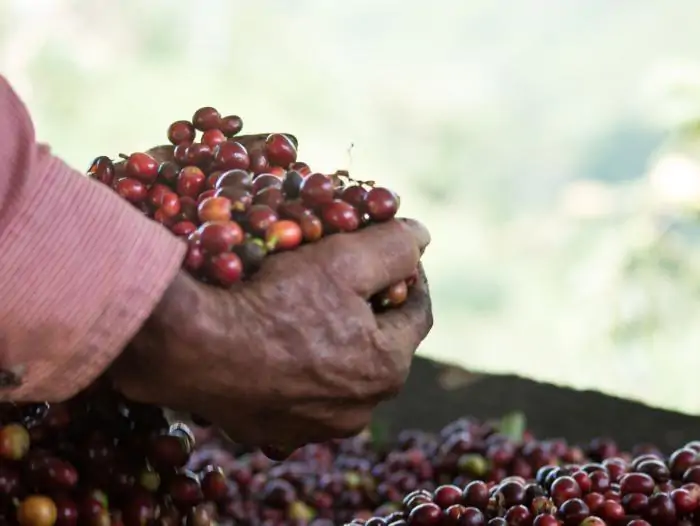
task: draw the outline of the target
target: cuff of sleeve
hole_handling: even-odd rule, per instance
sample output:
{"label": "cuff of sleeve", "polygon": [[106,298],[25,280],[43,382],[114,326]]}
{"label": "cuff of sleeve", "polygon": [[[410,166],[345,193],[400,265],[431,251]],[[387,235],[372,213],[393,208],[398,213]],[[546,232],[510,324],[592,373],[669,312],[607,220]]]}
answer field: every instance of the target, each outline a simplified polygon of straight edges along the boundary
{"label": "cuff of sleeve", "polygon": [[0,342],[0,368],[22,372],[19,385],[0,389],[0,401],[56,401],[66,399],[86,387],[109,366],[145,322],[178,272],[186,249],[185,245],[159,224],[152,222],[106,187],[82,176],[46,152],[40,177],[20,189],[0,220],[0,266],[3,270],[0,276],[0,327],[9,329]]}

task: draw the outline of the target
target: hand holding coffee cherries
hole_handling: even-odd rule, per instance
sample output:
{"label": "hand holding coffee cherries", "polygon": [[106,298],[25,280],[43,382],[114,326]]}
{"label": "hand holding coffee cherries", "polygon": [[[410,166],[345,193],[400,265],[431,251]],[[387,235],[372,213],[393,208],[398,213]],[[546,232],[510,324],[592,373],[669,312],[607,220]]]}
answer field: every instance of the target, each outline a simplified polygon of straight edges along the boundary
{"label": "hand holding coffee cherries", "polygon": [[396,221],[346,236],[331,237],[315,245],[269,259],[247,284],[232,292],[210,288],[183,274],[128,351],[123,354],[112,374],[117,386],[131,399],[193,412],[222,427],[233,440],[249,444],[282,446],[287,451],[304,444],[355,434],[368,424],[374,405],[398,392],[408,373],[413,353],[431,326],[428,294],[422,279],[413,287],[408,301],[400,308],[375,315],[365,298],[413,269],[428,238],[424,229],[416,223]]}
{"label": "hand holding coffee cherries", "polygon": [[[222,117],[214,108],[200,108],[191,121],[177,121],[167,129],[172,146],[161,146],[144,153],[133,153],[117,163],[104,156],[94,160],[89,175],[114,189],[119,195],[189,243],[183,271],[139,335],[109,373],[118,388],[133,400],[193,412],[221,427],[236,441],[262,446],[271,444],[287,452],[300,445],[356,434],[367,425],[375,404],[395,394],[404,383],[415,351],[432,326],[429,292],[419,262],[430,237],[424,227],[413,221],[395,219],[400,199],[389,189],[351,179],[347,173],[313,173],[307,164],[297,160],[297,139],[287,133],[237,136],[243,125],[239,117]],[[196,129],[203,133],[196,143]]]}

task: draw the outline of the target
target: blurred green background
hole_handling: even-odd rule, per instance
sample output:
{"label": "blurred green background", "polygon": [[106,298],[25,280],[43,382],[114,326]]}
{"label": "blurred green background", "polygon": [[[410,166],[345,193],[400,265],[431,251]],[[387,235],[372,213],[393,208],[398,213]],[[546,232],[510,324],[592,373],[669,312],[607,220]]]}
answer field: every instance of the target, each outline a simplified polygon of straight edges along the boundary
{"label": "blurred green background", "polygon": [[401,193],[404,214],[420,218],[430,227],[434,239],[424,259],[434,295],[435,329],[421,349],[421,354],[477,370],[513,373],[581,388],[593,388],[669,408],[700,413],[700,230],[697,220],[700,203],[700,158],[695,139],[700,119],[700,4],[695,0],[568,0],[434,0],[429,3],[371,0],[201,0],[193,3],[176,0],[1,0],[0,5],[0,68],[27,102],[42,140],[81,171],[97,155],[133,151],[164,141],[166,125],[205,104],[243,116],[247,132],[289,131],[301,138],[301,158],[319,169],[350,169],[357,177],[379,180]]}

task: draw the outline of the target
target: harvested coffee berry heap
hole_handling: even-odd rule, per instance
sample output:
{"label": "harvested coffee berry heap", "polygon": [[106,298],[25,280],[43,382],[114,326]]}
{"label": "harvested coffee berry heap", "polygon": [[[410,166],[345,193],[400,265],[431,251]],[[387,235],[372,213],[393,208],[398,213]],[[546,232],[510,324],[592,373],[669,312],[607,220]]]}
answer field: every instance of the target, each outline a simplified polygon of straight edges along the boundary
{"label": "harvested coffee berry heap", "polygon": [[[96,158],[88,171],[89,176],[109,186],[123,198],[188,242],[188,251],[184,267],[202,281],[227,288],[251,276],[260,266],[268,254],[295,249],[304,243],[312,243],[332,234],[350,232],[394,218],[399,208],[399,198],[394,192],[369,181],[356,181],[346,172],[327,174],[312,171],[308,164],[297,159],[297,141],[292,135],[279,133],[257,136],[238,136],[244,124],[239,116],[223,116],[214,108],[204,107],[197,110],[190,121],[178,120],[168,127],[167,136],[174,148],[158,148],[166,158],[160,161],[149,153],[139,152],[122,156],[123,162],[116,163],[106,155]],[[406,300],[413,275],[377,294],[372,303],[379,310],[400,305]]]}
{"label": "harvested coffee berry heap", "polygon": [[273,462],[258,450],[246,449],[219,438],[215,429],[168,425],[159,409],[129,402],[112,392],[95,388],[63,404],[0,405],[0,524],[27,526],[211,526],[215,524],[254,526],[326,526],[346,524],[409,526],[605,526],[688,526],[700,524],[700,442],[693,442],[667,456],[648,444],[637,447],[631,454],[620,451],[612,440],[598,439],[581,448],[559,440],[538,440],[527,433],[514,434],[502,424],[465,418],[450,424],[437,434],[404,430],[390,446],[378,446],[367,433],[353,438],[300,448],[284,463]]}

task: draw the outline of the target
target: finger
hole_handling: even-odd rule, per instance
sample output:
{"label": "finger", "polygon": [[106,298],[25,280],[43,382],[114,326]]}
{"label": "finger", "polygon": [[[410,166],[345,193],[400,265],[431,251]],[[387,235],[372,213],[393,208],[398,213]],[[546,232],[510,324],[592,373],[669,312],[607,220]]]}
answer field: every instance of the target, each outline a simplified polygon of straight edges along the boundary
{"label": "finger", "polygon": [[428,282],[422,264],[418,268],[419,274],[418,279],[413,287],[411,287],[407,301],[399,308],[390,310],[376,316],[378,330],[377,347],[385,351],[385,355],[394,362],[394,369],[404,374],[404,381],[408,374],[413,355],[433,327],[433,314]]}
{"label": "finger", "polygon": [[345,282],[347,286],[366,299],[394,283],[410,276],[418,264],[422,253],[430,242],[430,235],[426,228],[419,222],[407,219],[399,219],[368,227],[356,232],[331,236],[314,245],[312,249],[318,250],[319,264],[333,273],[334,278]]}

